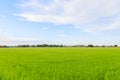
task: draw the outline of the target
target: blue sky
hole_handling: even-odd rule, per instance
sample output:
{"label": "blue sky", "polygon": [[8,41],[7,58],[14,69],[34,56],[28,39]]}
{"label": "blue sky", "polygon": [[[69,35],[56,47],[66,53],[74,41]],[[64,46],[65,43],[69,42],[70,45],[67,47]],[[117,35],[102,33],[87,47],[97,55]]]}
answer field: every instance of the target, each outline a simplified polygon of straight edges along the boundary
{"label": "blue sky", "polygon": [[83,44],[88,45],[86,44],[104,45],[102,44],[108,45],[112,45],[116,44],[120,45],[120,1],[118,0],[1,0],[0,3],[0,44],[3,45],[3,44],[7,45],[28,44],[40,44],[44,43],[51,44]]}

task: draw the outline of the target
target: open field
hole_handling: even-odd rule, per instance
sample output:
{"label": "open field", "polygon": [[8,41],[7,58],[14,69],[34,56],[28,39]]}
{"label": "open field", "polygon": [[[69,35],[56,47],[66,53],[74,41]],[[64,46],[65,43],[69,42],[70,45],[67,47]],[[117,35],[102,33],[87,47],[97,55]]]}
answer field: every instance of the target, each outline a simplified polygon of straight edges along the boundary
{"label": "open field", "polygon": [[120,80],[120,48],[1,48],[0,51],[0,80]]}

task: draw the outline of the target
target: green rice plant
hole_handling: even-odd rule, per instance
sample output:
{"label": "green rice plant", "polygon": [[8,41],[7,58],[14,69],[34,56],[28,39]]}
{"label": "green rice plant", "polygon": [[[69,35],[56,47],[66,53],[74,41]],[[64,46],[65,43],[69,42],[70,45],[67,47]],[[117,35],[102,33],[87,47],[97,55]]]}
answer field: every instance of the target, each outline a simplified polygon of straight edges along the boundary
{"label": "green rice plant", "polygon": [[119,80],[120,78],[120,48],[1,48],[0,51],[0,80]]}

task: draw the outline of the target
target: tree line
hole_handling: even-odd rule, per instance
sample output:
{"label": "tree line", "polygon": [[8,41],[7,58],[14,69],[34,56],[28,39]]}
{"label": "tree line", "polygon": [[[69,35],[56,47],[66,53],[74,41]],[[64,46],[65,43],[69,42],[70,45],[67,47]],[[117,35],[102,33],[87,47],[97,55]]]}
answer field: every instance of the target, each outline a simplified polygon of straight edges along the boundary
{"label": "tree line", "polygon": [[57,44],[52,45],[48,44],[39,44],[35,45],[24,45],[10,46],[4,45],[0,45],[0,48],[4,48],[17,47],[120,47],[117,45],[108,45],[110,46],[104,45],[100,45],[102,46],[98,45],[91,45],[93,44],[85,45],[61,45],[63,44],[59,45],[55,45]]}

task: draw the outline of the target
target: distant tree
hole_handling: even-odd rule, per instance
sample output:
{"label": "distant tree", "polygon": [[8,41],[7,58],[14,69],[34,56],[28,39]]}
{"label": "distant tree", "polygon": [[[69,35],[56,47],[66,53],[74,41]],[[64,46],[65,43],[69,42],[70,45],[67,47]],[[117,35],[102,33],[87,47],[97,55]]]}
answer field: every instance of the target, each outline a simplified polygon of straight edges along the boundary
{"label": "distant tree", "polygon": [[94,47],[101,47],[99,45],[95,45]]}
{"label": "distant tree", "polygon": [[107,47],[104,45],[100,46],[103,47]]}
{"label": "distant tree", "polygon": [[36,47],[36,45],[31,45],[31,47]]}
{"label": "distant tree", "polygon": [[114,47],[118,47],[118,45],[114,45]]}
{"label": "distant tree", "polygon": [[94,45],[90,44],[86,47],[94,47]]}
{"label": "distant tree", "polygon": [[0,45],[0,48],[7,48],[9,46],[4,45]]}
{"label": "distant tree", "polygon": [[30,47],[30,45],[17,45],[17,47]]}
{"label": "distant tree", "polygon": [[59,44],[59,47],[63,47],[65,46],[61,44],[60,46]]}
{"label": "distant tree", "polygon": [[74,46],[70,46],[73,47],[86,47],[86,45],[72,45]]}

